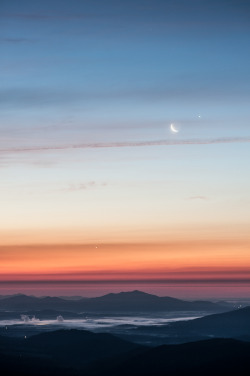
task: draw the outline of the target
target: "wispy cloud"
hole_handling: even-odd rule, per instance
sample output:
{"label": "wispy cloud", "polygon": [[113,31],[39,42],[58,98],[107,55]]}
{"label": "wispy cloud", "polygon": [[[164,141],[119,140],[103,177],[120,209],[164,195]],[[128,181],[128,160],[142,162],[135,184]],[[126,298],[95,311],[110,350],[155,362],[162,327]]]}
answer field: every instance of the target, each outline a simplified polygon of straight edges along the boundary
{"label": "wispy cloud", "polygon": [[108,184],[104,183],[98,183],[94,181],[90,181],[90,182],[74,184],[71,184],[67,187],[62,190],[65,192],[72,192],[84,190],[105,186]]}
{"label": "wispy cloud", "polygon": [[19,286],[23,284],[26,285],[48,285],[59,284],[73,285],[98,284],[96,285],[109,284],[122,284],[126,285],[138,283],[143,284],[171,284],[198,284],[196,285],[203,284],[241,284],[250,283],[250,278],[246,277],[240,278],[197,278],[163,279],[165,278],[153,279],[149,278],[143,279],[98,279],[94,280],[90,279],[68,280],[69,279],[63,280],[27,280],[13,279],[13,275],[11,280],[0,280],[0,285],[15,285]]}
{"label": "wispy cloud", "polygon": [[205,196],[201,196],[197,195],[199,196],[192,196],[187,198],[190,200],[201,200],[206,201],[209,199]]}
{"label": "wispy cloud", "polygon": [[96,14],[80,13],[79,14],[75,13],[67,14],[61,13],[61,14],[50,12],[48,13],[1,13],[0,18],[9,19],[18,19],[26,21],[28,20],[31,21],[56,20],[75,20],[79,19],[79,20],[92,18],[94,17],[98,17],[98,15]]}
{"label": "wispy cloud", "polygon": [[[191,102],[195,100],[200,102],[205,100],[214,101],[219,100],[223,102],[230,100],[234,97],[234,101],[244,100],[248,100],[249,95],[249,91],[248,87],[245,83],[246,79],[244,72],[236,79],[219,71],[216,75],[214,73],[205,79],[198,74],[193,74],[189,77],[184,77],[181,82],[177,76],[172,82],[159,82],[154,85],[139,85],[135,82],[128,88],[123,85],[116,89],[104,87],[101,84],[99,88],[90,87],[85,90],[79,87],[72,87],[66,86],[59,89],[55,87],[45,87],[40,85],[36,87],[4,87],[0,89],[0,104],[1,108],[10,107],[18,108],[43,107],[52,107],[64,105],[69,106],[73,104],[85,104],[92,103],[127,100],[132,101],[136,100],[142,102],[154,102],[165,101],[172,102],[178,100]],[[221,85],[221,80],[218,79],[218,75],[223,78],[223,85]],[[50,64],[54,64],[53,60]]]}
{"label": "wispy cloud", "polygon": [[250,143],[250,137],[228,137],[226,138],[218,138],[196,139],[169,140],[142,141],[128,142],[118,142],[96,143],[73,144],[63,145],[41,146],[13,148],[14,147],[0,149],[0,153],[4,154],[9,153],[17,153],[38,152],[55,151],[81,149],[91,149],[114,148],[127,148],[161,146],[170,146],[193,145],[206,145],[221,144],[244,143]]}
{"label": "wispy cloud", "polygon": [[5,38],[0,38],[0,43],[9,43],[14,44],[27,43],[34,42],[34,40],[26,38],[20,38],[16,37],[16,38],[11,37],[7,37]]}
{"label": "wispy cloud", "polygon": [[166,281],[177,280],[181,281],[190,279],[193,280],[200,280],[204,279],[206,280],[231,279],[229,278],[240,279],[249,278],[250,268],[226,268],[224,269],[220,268],[214,269],[210,267],[206,269],[202,267],[198,267],[190,270],[185,268],[180,270],[169,270],[166,268],[160,268],[156,270],[152,269],[138,270],[118,270],[120,271],[109,269],[105,270],[84,270],[80,271],[77,269],[61,272],[27,273],[18,273],[12,274],[8,273],[2,273],[0,280],[5,281],[12,280],[13,276],[14,275],[17,280],[58,281],[97,281],[99,280],[104,281],[106,279],[123,281],[132,280],[155,280]]}

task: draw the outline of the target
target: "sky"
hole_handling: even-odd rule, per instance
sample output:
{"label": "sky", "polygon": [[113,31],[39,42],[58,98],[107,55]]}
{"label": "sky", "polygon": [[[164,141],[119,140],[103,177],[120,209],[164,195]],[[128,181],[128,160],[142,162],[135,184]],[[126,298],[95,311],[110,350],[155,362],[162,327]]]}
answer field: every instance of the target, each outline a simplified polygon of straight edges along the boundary
{"label": "sky", "polygon": [[69,294],[95,296],[112,291],[125,291],[137,288],[160,295],[170,295],[178,297],[248,297],[250,284],[250,178],[249,171],[250,149],[250,56],[249,39],[250,0],[45,0],[2,0],[0,4],[0,177],[0,293]]}

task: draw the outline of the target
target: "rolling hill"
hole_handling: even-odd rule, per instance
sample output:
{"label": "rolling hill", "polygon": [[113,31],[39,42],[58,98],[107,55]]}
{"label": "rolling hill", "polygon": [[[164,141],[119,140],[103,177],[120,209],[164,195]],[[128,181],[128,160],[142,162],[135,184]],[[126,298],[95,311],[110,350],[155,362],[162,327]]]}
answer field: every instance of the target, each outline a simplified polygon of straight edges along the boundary
{"label": "rolling hill", "polygon": [[178,376],[185,375],[189,376],[232,375],[247,376],[250,372],[250,343],[229,339],[213,339],[177,345],[165,345],[152,348],[136,345],[107,334],[94,334],[86,331],[68,330],[70,331],[61,330],[53,332],[40,334],[27,339],[21,339],[0,337],[0,357],[1,373],[5,376],[32,376],[36,375],[45,376],[115,376],[119,375],[124,376]]}

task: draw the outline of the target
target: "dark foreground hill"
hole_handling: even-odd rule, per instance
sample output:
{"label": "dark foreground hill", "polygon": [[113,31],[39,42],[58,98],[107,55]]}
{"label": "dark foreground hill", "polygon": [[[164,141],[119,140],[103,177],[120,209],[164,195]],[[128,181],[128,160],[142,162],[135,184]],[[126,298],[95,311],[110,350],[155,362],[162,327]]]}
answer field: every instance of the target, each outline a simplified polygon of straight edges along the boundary
{"label": "dark foreground hill", "polygon": [[215,339],[179,345],[165,345],[151,349],[131,358],[124,362],[119,371],[119,375],[124,376],[129,374],[131,376],[151,376],[155,375],[160,376],[173,376],[188,375],[196,376],[201,375],[205,376],[218,375],[250,375],[250,361],[249,357],[250,343],[246,343],[235,340],[227,339]]}
{"label": "dark foreground hill", "polygon": [[[250,307],[246,307],[244,308],[222,313],[212,314],[199,318],[191,320],[172,322],[164,325],[152,326],[127,326],[125,325],[117,326],[112,329],[112,333],[121,337],[122,338],[142,344],[149,344],[155,346],[166,344],[178,344],[214,338],[233,338],[250,342]],[[106,331],[109,329],[102,329]]]}
{"label": "dark foreground hill", "polygon": [[96,334],[91,332],[80,330],[59,330],[52,332],[39,334],[29,338],[18,338],[0,337],[0,374],[5,376],[10,375],[32,376],[39,375],[45,375],[49,376],[60,375],[80,375],[84,371],[88,375],[95,371],[98,375],[102,373],[104,368],[111,369],[118,363],[130,356],[134,356],[147,348],[126,341],[109,334]]}
{"label": "dark foreground hill", "polygon": [[155,295],[149,294],[139,291],[133,291],[131,292],[124,292],[116,294],[108,294],[104,296],[95,298],[84,298],[76,300],[67,300],[55,297],[46,297],[40,298],[32,296],[20,295],[9,296],[0,300],[0,311],[16,311],[20,312],[34,310],[50,310],[76,312],[100,312],[104,313],[111,312],[134,312],[138,313],[143,312],[154,312],[189,311],[198,311],[221,312],[226,311],[231,309],[231,307],[226,305],[205,301],[186,301],[168,297],[159,297]]}
{"label": "dark foreground hill", "polygon": [[0,349],[2,354],[18,354],[22,358],[31,356],[35,358],[50,360],[65,367],[73,367],[77,368],[81,367],[87,363],[112,356],[117,356],[123,353],[139,349],[144,349],[144,346],[140,346],[130,342],[121,339],[110,334],[102,333],[98,334],[83,330],[72,330],[59,330],[52,332],[43,333],[27,338],[16,338],[0,337]]}
{"label": "dark foreground hill", "polygon": [[152,348],[137,346],[131,343],[123,341],[111,335],[94,334],[84,331],[72,330],[68,331],[59,331],[41,334],[27,339],[21,339],[0,337],[0,365],[1,375],[8,376],[60,376],[129,376],[176,376],[185,375],[189,376],[228,375],[235,375],[244,376],[250,374],[250,343],[229,339],[215,339],[178,345],[168,345]]}
{"label": "dark foreground hill", "polygon": [[176,323],[176,327],[186,330],[185,331],[213,337],[231,337],[240,336],[248,334],[250,335],[250,306],[244,308],[232,311],[219,314],[215,314],[207,316],[197,319],[189,321],[183,322],[181,326],[180,323]]}
{"label": "dark foreground hill", "polygon": [[162,343],[179,343],[211,338],[220,338],[218,337],[228,338],[243,339],[250,340],[250,307],[246,307],[238,310],[216,314],[213,314],[192,320],[169,323],[168,325],[154,326],[143,326],[138,328],[134,328],[133,333],[133,340],[140,342],[150,341],[150,339],[156,339],[156,344],[158,337]]}

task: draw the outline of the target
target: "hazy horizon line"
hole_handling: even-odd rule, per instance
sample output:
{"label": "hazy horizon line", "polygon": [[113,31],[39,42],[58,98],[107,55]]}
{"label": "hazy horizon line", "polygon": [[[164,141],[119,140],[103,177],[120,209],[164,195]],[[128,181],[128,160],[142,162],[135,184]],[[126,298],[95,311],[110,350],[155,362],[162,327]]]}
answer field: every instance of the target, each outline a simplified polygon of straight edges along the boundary
{"label": "hazy horizon line", "polygon": [[202,278],[198,279],[192,278],[180,279],[166,279],[162,278],[160,279],[127,279],[129,280],[122,279],[118,279],[82,280],[64,280],[60,279],[56,280],[20,280],[22,279],[14,280],[0,280],[0,285],[4,285],[8,284],[12,285],[17,284],[47,284],[45,285],[66,284],[70,285],[79,284],[112,284],[137,284],[198,284],[216,284],[245,283],[250,283],[250,278]]}

